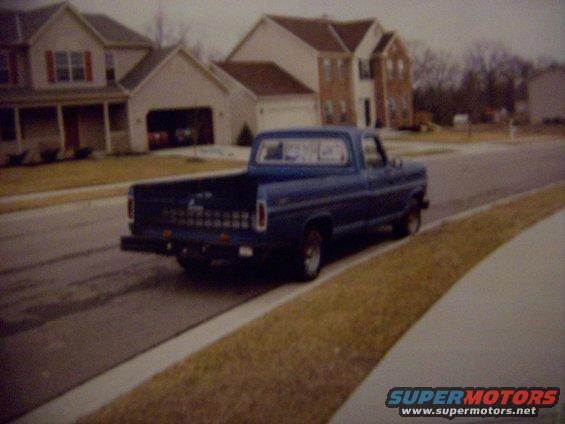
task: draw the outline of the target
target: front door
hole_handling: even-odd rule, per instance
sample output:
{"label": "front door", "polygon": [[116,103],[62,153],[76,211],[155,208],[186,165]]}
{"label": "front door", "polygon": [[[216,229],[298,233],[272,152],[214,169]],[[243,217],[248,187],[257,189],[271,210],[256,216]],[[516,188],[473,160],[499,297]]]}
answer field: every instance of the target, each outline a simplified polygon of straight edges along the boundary
{"label": "front door", "polygon": [[65,150],[71,150],[79,147],[80,142],[79,137],[79,131],[78,110],[75,108],[67,108],[63,110],[63,114],[65,137]]}

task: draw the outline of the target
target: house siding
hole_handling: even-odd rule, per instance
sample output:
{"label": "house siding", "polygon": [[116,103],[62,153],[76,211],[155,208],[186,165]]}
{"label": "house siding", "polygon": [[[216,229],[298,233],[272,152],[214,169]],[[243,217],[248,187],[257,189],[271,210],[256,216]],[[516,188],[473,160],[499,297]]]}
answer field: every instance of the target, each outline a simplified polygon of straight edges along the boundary
{"label": "house siding", "polygon": [[235,61],[269,61],[273,62],[306,85],[312,90],[317,91],[319,84],[318,75],[317,52],[303,43],[277,24],[265,19],[263,19],[256,29],[244,43],[229,59]]}
{"label": "house siding", "polygon": [[131,130],[131,143],[133,151],[147,151],[148,147],[146,118],[150,110],[211,107],[213,114],[214,144],[231,144],[229,104],[229,97],[226,91],[189,58],[179,50],[173,57],[168,59],[132,96],[129,103],[130,107],[129,123]]}
{"label": "house siding", "polygon": [[[29,52],[31,69],[32,85],[35,89],[59,88],[64,89],[82,87],[101,87],[106,85],[104,55],[104,47],[102,43],[72,12],[65,10],[56,20],[49,25],[30,48]],[[71,81],[58,83],[50,83],[48,77],[45,56],[46,51],[91,51],[92,81],[76,82]]]}
{"label": "house siding", "polygon": [[112,53],[114,58],[115,76],[117,81],[121,80],[125,75],[135,67],[151,50],[148,48],[123,48],[117,49],[109,49],[108,52]]}
{"label": "house siding", "polygon": [[530,80],[528,84],[528,103],[531,121],[535,123],[541,122],[545,119],[552,119],[556,118],[565,119],[565,70],[561,69],[553,69],[545,72]]}

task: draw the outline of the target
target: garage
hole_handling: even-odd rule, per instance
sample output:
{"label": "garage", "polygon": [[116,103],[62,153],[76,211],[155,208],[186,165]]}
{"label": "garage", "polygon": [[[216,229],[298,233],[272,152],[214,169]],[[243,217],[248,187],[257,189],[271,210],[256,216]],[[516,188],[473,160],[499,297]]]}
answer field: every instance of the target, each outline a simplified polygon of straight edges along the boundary
{"label": "garage", "polygon": [[185,108],[183,109],[171,109],[150,111],[147,115],[147,123],[149,147],[152,150],[161,148],[180,147],[197,144],[201,145],[214,143],[213,122],[213,116],[211,108]]}
{"label": "garage", "polygon": [[275,129],[293,127],[315,126],[318,122],[318,114],[314,100],[310,99],[301,100],[297,99],[289,100],[285,101],[279,101],[275,103],[270,102],[266,104],[260,101],[259,108],[259,130]]}

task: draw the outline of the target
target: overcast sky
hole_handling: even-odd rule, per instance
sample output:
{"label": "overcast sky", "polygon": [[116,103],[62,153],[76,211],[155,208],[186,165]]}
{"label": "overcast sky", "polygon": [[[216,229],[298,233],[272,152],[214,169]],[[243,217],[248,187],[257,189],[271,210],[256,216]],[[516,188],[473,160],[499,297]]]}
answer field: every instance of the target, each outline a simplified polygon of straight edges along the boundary
{"label": "overcast sky", "polygon": [[[423,41],[432,47],[446,50],[457,56],[475,39],[484,38],[500,40],[515,53],[533,59],[539,56],[551,56],[565,63],[565,0],[160,0],[70,0],[81,11],[106,14],[145,34],[150,19],[161,3],[164,10],[170,17],[190,24],[193,38],[198,38],[207,48],[223,54],[227,53],[263,14],[282,14],[312,17],[328,14],[338,19],[351,19],[377,17],[386,30],[397,30],[404,39]],[[53,0],[0,0],[2,7],[28,8],[53,3]]]}

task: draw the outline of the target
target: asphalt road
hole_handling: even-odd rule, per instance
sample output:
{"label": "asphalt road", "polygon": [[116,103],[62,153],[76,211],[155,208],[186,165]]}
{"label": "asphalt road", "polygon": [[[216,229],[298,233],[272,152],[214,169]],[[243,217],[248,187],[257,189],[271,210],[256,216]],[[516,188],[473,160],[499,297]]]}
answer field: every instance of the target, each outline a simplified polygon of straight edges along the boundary
{"label": "asphalt road", "polygon": [[[172,258],[121,252],[118,248],[119,235],[127,233],[124,203],[109,202],[95,205],[12,220],[0,219],[0,399],[0,421],[6,421],[28,411],[104,371],[176,335],[279,285],[291,283],[286,274],[284,260],[263,271],[239,266],[214,267],[208,274],[184,274]],[[565,143],[545,143],[511,148],[505,151],[475,155],[432,157],[425,159],[429,174],[431,209],[424,214],[426,223],[511,194],[565,180]],[[327,270],[369,249],[385,245],[390,239],[387,231],[376,231],[335,244]]]}

